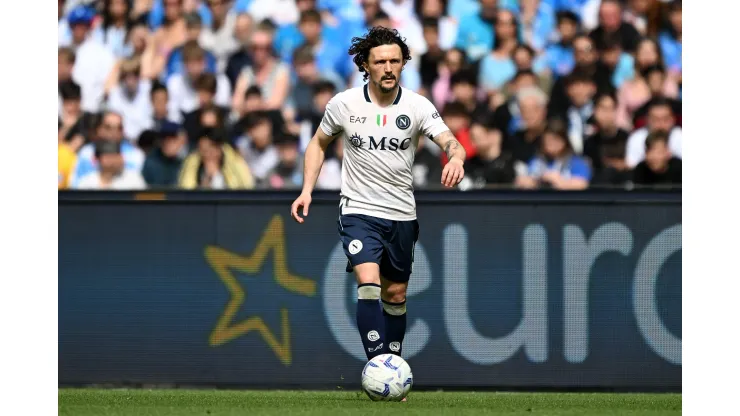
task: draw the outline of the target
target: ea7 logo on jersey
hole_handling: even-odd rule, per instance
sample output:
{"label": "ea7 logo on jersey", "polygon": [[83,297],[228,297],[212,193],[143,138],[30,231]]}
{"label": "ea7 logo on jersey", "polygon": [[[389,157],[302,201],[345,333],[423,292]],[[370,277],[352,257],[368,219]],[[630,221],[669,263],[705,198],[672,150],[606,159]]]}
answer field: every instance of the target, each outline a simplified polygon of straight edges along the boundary
{"label": "ea7 logo on jersey", "polygon": [[355,133],[349,139],[350,142],[354,147],[359,148],[363,146],[364,144],[362,137]]}
{"label": "ea7 logo on jersey", "polygon": [[364,124],[366,121],[367,117],[350,116],[350,123],[359,123]]}
{"label": "ea7 logo on jersey", "polygon": [[[397,151],[400,147],[400,150],[404,150],[408,149],[411,143],[411,138],[407,138],[400,141],[396,138],[391,138],[383,137],[379,140],[376,140],[373,136],[369,136],[370,141],[369,148],[371,150],[384,150]],[[388,139],[388,146],[386,149],[386,141]]]}
{"label": "ea7 logo on jersey", "polygon": [[435,119],[439,118],[440,116],[441,115],[437,112],[435,112],[432,114],[432,118]]}

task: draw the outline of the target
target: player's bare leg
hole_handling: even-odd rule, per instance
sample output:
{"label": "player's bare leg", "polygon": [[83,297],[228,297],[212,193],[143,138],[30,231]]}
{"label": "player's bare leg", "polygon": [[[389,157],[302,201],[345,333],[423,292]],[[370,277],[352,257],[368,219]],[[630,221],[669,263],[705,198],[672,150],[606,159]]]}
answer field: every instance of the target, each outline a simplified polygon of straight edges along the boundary
{"label": "player's bare leg", "polygon": [[356,275],[358,286],[358,298],[356,319],[361,338],[368,360],[383,353],[385,345],[384,342],[385,328],[382,310],[379,303],[381,292],[379,264],[369,262],[354,266],[354,270]]}

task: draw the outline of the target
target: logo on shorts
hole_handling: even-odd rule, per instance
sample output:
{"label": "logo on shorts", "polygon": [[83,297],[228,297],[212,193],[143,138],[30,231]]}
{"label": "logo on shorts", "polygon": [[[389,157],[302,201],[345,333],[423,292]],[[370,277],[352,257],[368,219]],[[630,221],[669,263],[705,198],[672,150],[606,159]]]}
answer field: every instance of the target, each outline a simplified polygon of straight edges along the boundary
{"label": "logo on shorts", "polygon": [[364,142],[362,138],[362,137],[357,134],[353,134],[349,139],[350,142],[354,147],[358,148],[363,146]]}
{"label": "logo on shorts", "polygon": [[392,342],[389,344],[389,348],[391,351],[398,352],[400,351],[400,343],[398,342]]}
{"label": "logo on shorts", "polygon": [[361,241],[357,240],[352,240],[354,241],[351,241],[348,247],[349,252],[353,255],[358,253],[362,250],[363,246]]}
{"label": "logo on shorts", "polygon": [[368,352],[375,352],[383,348],[383,343],[380,343],[379,345],[374,348],[367,348]]}
{"label": "logo on shorts", "polygon": [[411,123],[410,118],[407,116],[402,114],[396,118],[396,125],[399,129],[404,130],[408,129],[410,127]]}
{"label": "logo on shorts", "polygon": [[379,333],[375,330],[371,330],[367,335],[368,340],[373,341],[373,342],[379,340]]}

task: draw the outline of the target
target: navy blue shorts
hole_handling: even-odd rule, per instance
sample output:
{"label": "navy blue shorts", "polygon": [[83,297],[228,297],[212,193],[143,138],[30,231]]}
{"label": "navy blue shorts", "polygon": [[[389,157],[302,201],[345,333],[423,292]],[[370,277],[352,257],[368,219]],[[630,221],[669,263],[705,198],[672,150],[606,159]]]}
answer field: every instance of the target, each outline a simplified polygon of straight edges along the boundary
{"label": "navy blue shorts", "polygon": [[394,282],[408,282],[412,270],[415,244],[418,239],[419,227],[417,220],[405,221],[395,221],[358,214],[339,215],[338,227],[344,251],[348,259],[346,271],[351,273],[354,265],[370,262],[378,264],[380,268],[380,274],[385,278]]}

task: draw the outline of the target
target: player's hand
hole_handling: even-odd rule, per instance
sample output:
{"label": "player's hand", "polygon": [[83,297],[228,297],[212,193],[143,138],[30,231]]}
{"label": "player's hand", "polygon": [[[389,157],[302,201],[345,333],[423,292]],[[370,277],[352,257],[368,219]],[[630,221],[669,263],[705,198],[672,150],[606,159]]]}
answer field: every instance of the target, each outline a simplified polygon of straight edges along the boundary
{"label": "player's hand", "polygon": [[464,176],[464,170],[462,161],[456,158],[452,158],[445,166],[442,173],[441,182],[444,186],[449,187],[455,186],[460,183]]}
{"label": "player's hand", "polygon": [[[303,217],[308,217],[309,207],[312,201],[311,195],[309,194],[302,193],[293,203],[291,207],[291,215],[294,220],[299,223],[303,223],[305,221]],[[298,214],[302,209],[302,217]]]}

